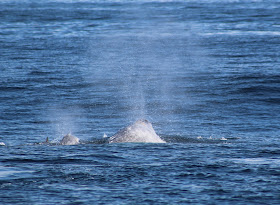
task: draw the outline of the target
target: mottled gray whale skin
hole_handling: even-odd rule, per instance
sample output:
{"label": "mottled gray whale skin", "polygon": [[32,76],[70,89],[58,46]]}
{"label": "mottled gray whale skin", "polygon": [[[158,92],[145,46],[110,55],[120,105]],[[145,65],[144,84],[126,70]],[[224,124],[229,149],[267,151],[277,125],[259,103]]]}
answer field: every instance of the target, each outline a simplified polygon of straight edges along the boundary
{"label": "mottled gray whale skin", "polygon": [[67,134],[67,136],[66,134],[60,142],[61,145],[74,145],[79,144],[79,140],[80,142],[79,138],[76,137],[70,134]]}
{"label": "mottled gray whale skin", "polygon": [[143,119],[139,120],[138,120],[134,123],[117,132],[116,134],[109,138],[109,143],[124,143],[128,142],[141,143],[165,143],[165,141],[160,138],[156,133],[153,128],[151,123],[147,120]]}

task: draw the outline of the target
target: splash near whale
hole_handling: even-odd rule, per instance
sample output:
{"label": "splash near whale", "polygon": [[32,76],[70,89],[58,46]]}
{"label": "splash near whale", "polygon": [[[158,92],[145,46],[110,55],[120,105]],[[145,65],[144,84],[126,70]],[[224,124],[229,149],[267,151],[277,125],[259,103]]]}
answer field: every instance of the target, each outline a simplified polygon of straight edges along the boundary
{"label": "splash near whale", "polygon": [[158,136],[153,128],[151,123],[147,120],[137,120],[136,122],[122,129],[116,133],[116,134],[109,138],[109,143],[123,143],[127,142],[144,143],[167,143]]}

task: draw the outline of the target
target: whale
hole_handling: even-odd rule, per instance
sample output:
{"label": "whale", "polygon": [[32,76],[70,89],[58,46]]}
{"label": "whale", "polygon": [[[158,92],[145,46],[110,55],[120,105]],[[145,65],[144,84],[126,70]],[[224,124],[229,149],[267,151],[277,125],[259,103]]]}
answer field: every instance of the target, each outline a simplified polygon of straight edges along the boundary
{"label": "whale", "polygon": [[52,142],[48,139],[50,138],[48,136],[44,142],[34,143],[36,145],[73,145],[80,144],[80,139],[78,137],[74,136],[69,133],[63,137],[60,141],[56,142]]}
{"label": "whale", "polygon": [[61,145],[75,145],[80,143],[80,139],[74,136],[69,133],[70,134],[65,135],[60,142]]}
{"label": "whale", "polygon": [[109,143],[125,143],[129,142],[140,143],[167,143],[159,137],[156,133],[152,125],[148,120],[144,119],[139,119],[141,120],[138,120],[132,124],[120,130],[115,134],[109,138]]}

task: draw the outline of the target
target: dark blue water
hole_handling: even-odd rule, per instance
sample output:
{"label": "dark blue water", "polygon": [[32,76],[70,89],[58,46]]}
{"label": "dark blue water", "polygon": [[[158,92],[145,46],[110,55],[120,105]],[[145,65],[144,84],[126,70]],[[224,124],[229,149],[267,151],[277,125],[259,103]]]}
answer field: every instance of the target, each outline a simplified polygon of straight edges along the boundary
{"label": "dark blue water", "polygon": [[[276,0],[257,0],[147,1],[114,1],[22,0],[0,1],[0,142],[7,144],[0,147],[0,204],[219,204],[280,204],[280,58],[280,2]],[[138,118],[146,118],[152,123],[156,132],[169,142],[165,144],[126,143],[120,144],[95,143],[105,135],[110,136]],[[80,138],[84,143],[73,146],[37,144],[48,138],[55,143],[69,132]]]}

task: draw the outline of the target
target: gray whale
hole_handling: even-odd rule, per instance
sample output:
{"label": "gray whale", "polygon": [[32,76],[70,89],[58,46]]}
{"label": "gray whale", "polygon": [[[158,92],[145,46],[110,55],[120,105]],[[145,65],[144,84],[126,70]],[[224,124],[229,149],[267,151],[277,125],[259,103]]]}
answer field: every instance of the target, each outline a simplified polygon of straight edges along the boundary
{"label": "gray whale", "polygon": [[167,143],[159,137],[154,130],[151,123],[147,120],[143,119],[140,120],[138,120],[134,123],[117,132],[116,134],[109,138],[109,143],[123,143],[127,142],[144,143]]}
{"label": "gray whale", "polygon": [[47,136],[46,141],[38,143],[34,143],[34,144],[41,145],[75,145],[80,143],[80,139],[74,136],[69,133],[70,134],[65,135],[59,142],[50,142],[48,137]]}
{"label": "gray whale", "polygon": [[79,144],[80,139],[70,134],[67,134],[67,136],[66,134],[60,142],[61,145],[74,145]]}

